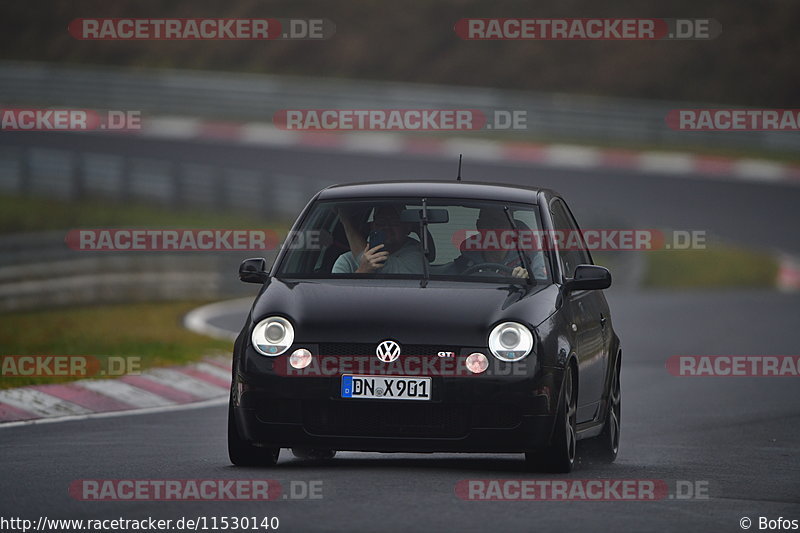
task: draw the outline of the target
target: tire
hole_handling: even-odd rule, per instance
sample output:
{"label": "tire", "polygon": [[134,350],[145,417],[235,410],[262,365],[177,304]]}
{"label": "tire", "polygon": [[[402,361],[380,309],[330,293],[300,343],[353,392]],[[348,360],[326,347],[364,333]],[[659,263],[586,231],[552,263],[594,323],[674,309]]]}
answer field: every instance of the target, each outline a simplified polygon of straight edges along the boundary
{"label": "tire", "polygon": [[273,466],[277,463],[281,448],[273,447],[256,446],[249,442],[242,439],[236,426],[233,409],[233,404],[230,400],[228,412],[228,452],[231,463],[237,466]]}
{"label": "tire", "polygon": [[609,397],[603,430],[599,436],[586,440],[581,454],[591,461],[609,464],[614,462],[618,454],[621,429],[621,393],[620,380],[621,362],[618,358],[609,390]]}
{"label": "tire", "polygon": [[334,458],[336,454],[336,450],[324,449],[302,448],[292,448],[292,454],[297,458],[302,459],[323,461],[324,460],[329,460]]}
{"label": "tire", "polygon": [[555,473],[568,473],[572,471],[575,462],[577,438],[576,425],[577,401],[577,390],[573,376],[572,366],[568,365],[565,371],[564,384],[556,415],[556,420],[551,441],[547,448],[539,452],[526,452],[526,462],[529,468],[534,470]]}

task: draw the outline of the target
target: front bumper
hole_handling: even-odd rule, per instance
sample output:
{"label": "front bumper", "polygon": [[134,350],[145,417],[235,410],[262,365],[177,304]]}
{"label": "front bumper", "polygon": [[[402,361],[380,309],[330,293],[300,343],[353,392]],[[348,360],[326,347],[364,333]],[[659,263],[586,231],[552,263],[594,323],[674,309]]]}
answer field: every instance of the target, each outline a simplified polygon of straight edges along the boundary
{"label": "front bumper", "polygon": [[552,431],[554,417],[541,415],[523,416],[519,424],[513,428],[470,428],[462,437],[427,436],[401,436],[399,431],[396,435],[375,436],[366,430],[354,435],[320,435],[311,433],[303,423],[267,423],[262,421],[255,410],[235,408],[237,427],[245,439],[270,446],[287,448],[300,447],[372,452],[461,452],[484,453],[518,453],[537,450],[547,445]]}
{"label": "front bumper", "polygon": [[249,367],[250,372],[237,371],[233,397],[234,413],[239,434],[246,440],[276,447],[304,447],[359,451],[405,452],[484,452],[515,453],[538,450],[550,443],[562,373],[562,369],[530,365],[525,373],[506,372],[514,363],[495,363],[496,375],[454,376],[432,375],[432,400],[426,401],[364,399],[344,399],[340,398],[341,374],[322,377],[286,376],[268,369],[274,360],[258,356]]}

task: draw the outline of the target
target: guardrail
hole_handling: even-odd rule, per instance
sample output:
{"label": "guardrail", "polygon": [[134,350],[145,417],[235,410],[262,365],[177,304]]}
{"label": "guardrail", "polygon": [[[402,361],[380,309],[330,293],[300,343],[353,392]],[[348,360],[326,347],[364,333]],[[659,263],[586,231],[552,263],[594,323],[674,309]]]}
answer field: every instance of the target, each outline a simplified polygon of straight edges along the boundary
{"label": "guardrail", "polygon": [[800,149],[800,134],[781,132],[686,132],[670,130],[665,123],[665,116],[671,109],[709,107],[698,103],[620,99],[468,87],[424,85],[418,84],[183,70],[125,69],[0,61],[0,105],[39,105],[109,109],[128,109],[162,115],[183,115],[237,121],[270,121],[276,111],[289,108],[381,108],[412,108],[479,109],[489,114],[497,110],[518,110],[527,112],[527,130],[507,130],[507,135],[551,141],[584,142],[609,141],[668,148],[696,143],[705,146],[789,151]]}
{"label": "guardrail", "polygon": [[[0,313],[42,308],[88,304],[177,300],[213,300],[255,294],[255,286],[239,283],[237,275],[238,265],[247,254],[242,252],[184,252],[177,254],[154,252],[92,252],[71,250],[64,242],[65,230],[0,236]],[[271,250],[249,255],[264,255],[271,261],[277,253]]]}
{"label": "guardrail", "polygon": [[81,150],[32,146],[8,143],[4,145],[0,143],[0,193],[45,196],[74,200],[85,197],[104,198],[125,202],[136,201],[153,202],[164,206],[187,207],[215,210],[241,210],[273,220],[294,216],[320,188],[332,184],[322,179],[278,174],[251,168],[237,168],[234,161],[229,166],[202,164],[186,159],[137,156],[92,151],[90,142]]}

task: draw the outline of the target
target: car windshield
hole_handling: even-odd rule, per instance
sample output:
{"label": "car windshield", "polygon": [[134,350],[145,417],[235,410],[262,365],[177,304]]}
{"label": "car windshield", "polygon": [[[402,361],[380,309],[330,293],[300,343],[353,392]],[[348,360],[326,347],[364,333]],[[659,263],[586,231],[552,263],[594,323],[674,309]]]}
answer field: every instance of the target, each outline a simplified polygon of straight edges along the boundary
{"label": "car windshield", "polygon": [[[380,199],[336,201],[318,201],[311,208],[296,231],[287,237],[277,275],[284,278],[364,278],[373,279],[404,278],[461,281],[540,283],[551,279],[546,247],[532,245],[531,235],[542,235],[537,205],[502,202],[431,198],[423,202],[421,198]],[[421,222],[425,213],[428,224]]]}

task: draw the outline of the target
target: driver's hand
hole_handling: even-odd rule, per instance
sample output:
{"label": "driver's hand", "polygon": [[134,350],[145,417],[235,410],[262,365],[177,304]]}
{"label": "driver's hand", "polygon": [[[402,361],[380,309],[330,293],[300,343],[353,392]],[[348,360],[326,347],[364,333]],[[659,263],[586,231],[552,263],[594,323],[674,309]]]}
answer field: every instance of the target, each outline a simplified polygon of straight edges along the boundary
{"label": "driver's hand", "polygon": [[514,277],[521,278],[525,278],[525,279],[529,278],[529,274],[527,270],[520,266],[516,266],[512,271],[512,276]]}
{"label": "driver's hand", "polygon": [[366,247],[361,257],[359,266],[355,273],[371,273],[383,267],[390,253],[386,251],[380,251],[381,248],[384,248],[384,244],[380,244],[370,249],[368,244]]}

